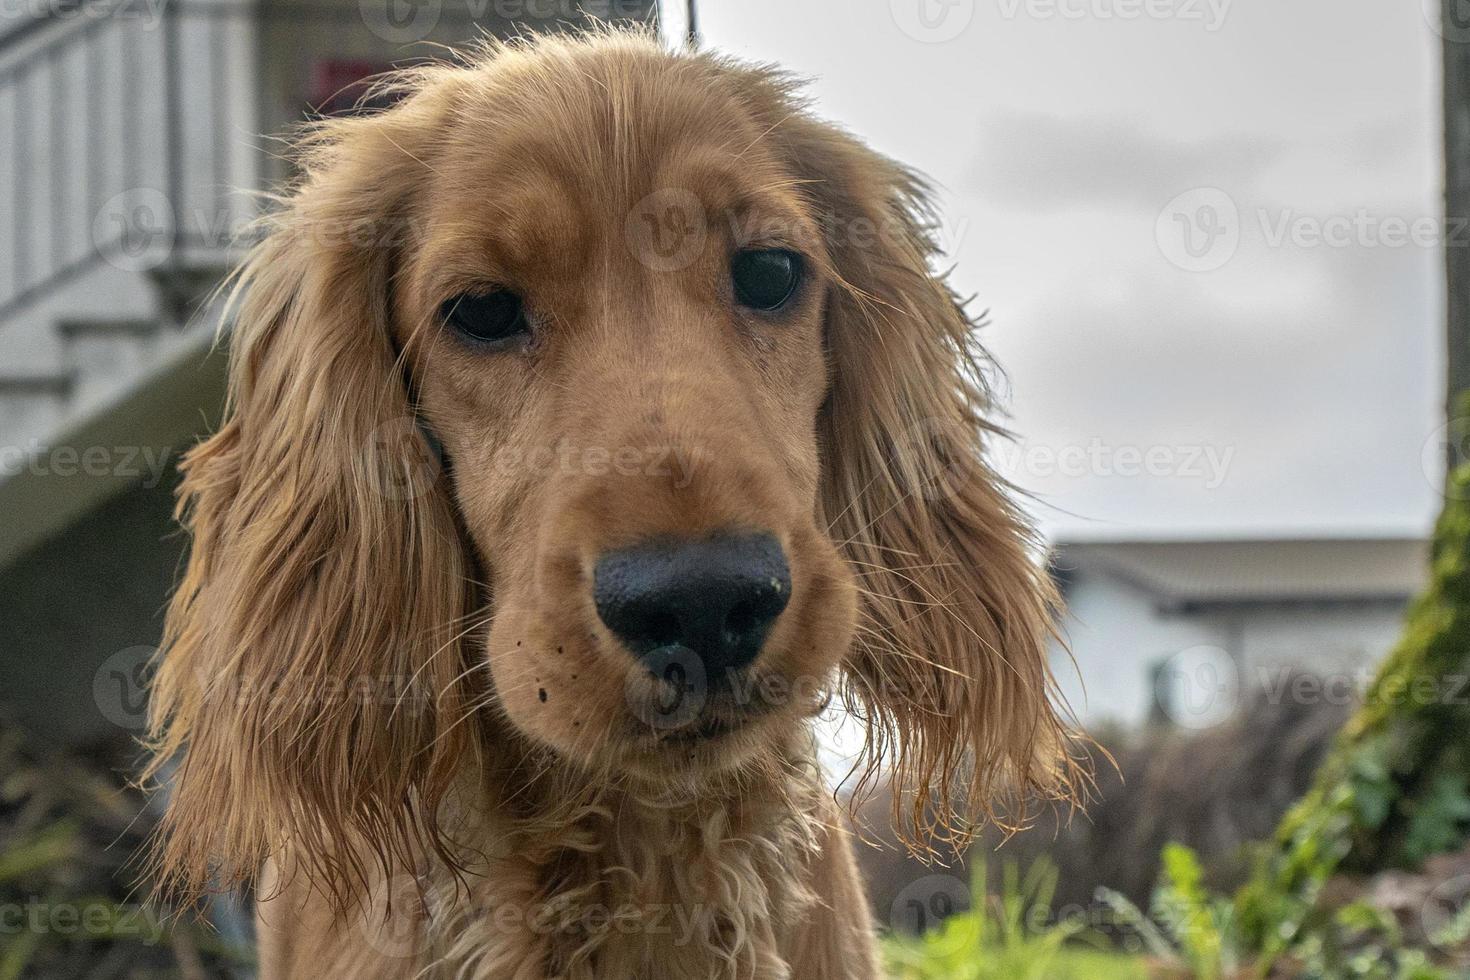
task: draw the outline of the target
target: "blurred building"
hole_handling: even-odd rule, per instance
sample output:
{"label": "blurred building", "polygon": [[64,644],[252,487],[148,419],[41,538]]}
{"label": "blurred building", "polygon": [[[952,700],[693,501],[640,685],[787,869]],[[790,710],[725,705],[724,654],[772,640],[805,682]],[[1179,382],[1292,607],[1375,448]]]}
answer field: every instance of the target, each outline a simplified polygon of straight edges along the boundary
{"label": "blurred building", "polygon": [[223,394],[223,357],[209,352],[220,323],[204,299],[241,253],[239,235],[258,211],[253,193],[289,175],[272,135],[313,113],[353,111],[367,77],[397,65],[443,55],[442,47],[482,36],[565,29],[599,21],[650,21],[657,10],[655,0],[37,0],[0,6],[0,291],[0,623],[0,709],[57,738],[111,735],[142,722],[139,670],[159,632],[160,615],[183,548],[169,517],[176,459],[217,417]]}
{"label": "blurred building", "polygon": [[[1059,542],[1053,549],[1053,566],[1069,608],[1063,631],[1071,654],[1059,644],[1053,651],[1054,669],[1074,711],[1088,728],[1115,722],[1129,727],[1158,719],[1197,729],[1226,721],[1254,689],[1278,700],[1341,700],[1351,696],[1396,641],[1407,604],[1428,580],[1428,541],[1408,538],[1350,539],[1319,538],[1260,540],[1132,540]],[[1323,678],[1322,688],[1300,678],[1302,673]]]}

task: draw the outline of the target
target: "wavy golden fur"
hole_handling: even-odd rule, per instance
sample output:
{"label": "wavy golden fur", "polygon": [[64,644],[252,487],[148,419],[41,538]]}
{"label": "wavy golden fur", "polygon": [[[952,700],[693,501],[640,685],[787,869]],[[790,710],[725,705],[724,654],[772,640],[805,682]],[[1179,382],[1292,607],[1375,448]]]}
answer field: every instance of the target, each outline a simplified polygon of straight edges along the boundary
{"label": "wavy golden fur", "polygon": [[[176,889],[255,882],[266,976],[873,977],[871,927],[840,813],[816,771],[809,724],[824,699],[840,696],[868,727],[864,786],[880,771],[896,783],[895,814],[910,847],[968,839],[984,817],[1022,821],[1026,800],[1069,798],[1083,777],[1054,708],[1046,650],[1055,601],[1024,520],[983,458],[990,408],[972,322],[938,274],[923,180],[808,112],[787,75],[706,54],[670,53],[642,35],[610,32],[500,44],[392,79],[392,109],[319,123],[298,144],[299,174],[235,281],[230,405],[224,428],[188,456],[180,510],[194,549],[171,611],[153,694],[154,776],[167,764],[170,793],[155,862]],[[638,707],[660,693],[600,621],[586,593],[595,556],[647,538],[696,537],[731,528],[770,530],[790,557],[792,596],[752,669],[755,682],[713,738],[648,728]],[[438,316],[447,297],[514,286],[535,324],[524,347],[488,353],[458,341]],[[731,301],[728,262],[737,248],[783,247],[803,256],[808,279],[780,315],[756,315]]]}

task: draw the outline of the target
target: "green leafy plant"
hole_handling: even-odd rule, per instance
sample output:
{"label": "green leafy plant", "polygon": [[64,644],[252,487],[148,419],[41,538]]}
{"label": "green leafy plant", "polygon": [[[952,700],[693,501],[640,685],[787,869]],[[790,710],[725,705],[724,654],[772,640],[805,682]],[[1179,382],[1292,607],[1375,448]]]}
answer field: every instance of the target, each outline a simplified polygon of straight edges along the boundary
{"label": "green leafy plant", "polygon": [[1200,980],[1216,980],[1236,969],[1236,958],[1230,934],[1233,921],[1233,909],[1228,899],[1212,897],[1203,885],[1204,874],[1196,854],[1184,845],[1170,843],[1164,847],[1162,881],[1154,899],[1154,915],[1168,925],[1195,976]]}
{"label": "green leafy plant", "polygon": [[1290,975],[1294,977],[1351,980],[1455,980],[1455,975],[1432,964],[1423,950],[1405,948],[1401,931],[1393,916],[1361,901],[1339,908],[1324,926],[1303,933],[1290,958]]}
{"label": "green leafy plant", "polygon": [[[1463,976],[1435,965],[1423,949],[1408,948],[1394,916],[1364,902],[1351,903],[1331,913],[1293,923],[1291,953],[1262,956],[1239,927],[1233,900],[1210,892],[1204,884],[1203,871],[1194,852],[1180,844],[1168,844],[1163,852],[1163,871],[1147,916],[1123,895],[1101,888],[1098,897],[1113,909],[1119,922],[1139,936],[1156,964],[1170,976],[1185,976],[1200,980],[1226,980],[1237,977],[1280,977],[1295,980],[1464,980]],[[1470,912],[1465,912],[1446,923],[1431,941],[1444,948],[1470,936]]]}
{"label": "green leafy plant", "polygon": [[[226,976],[234,965],[248,963],[250,951],[233,947],[186,911],[141,901],[148,886],[128,864],[152,826],[142,797],[124,785],[112,757],[81,759],[41,747],[0,717],[0,904],[9,912],[0,931],[0,980],[35,977],[110,976],[187,977]],[[131,756],[131,745],[118,744],[117,756]]]}
{"label": "green leafy plant", "polygon": [[884,944],[889,973],[896,980],[1145,980],[1147,973],[1138,961],[1109,952],[1100,938],[1090,933],[1084,923],[1050,921],[1058,873],[1050,862],[1038,859],[1023,876],[1014,863],[1004,866],[1000,894],[987,896],[984,864],[973,872],[971,895],[985,896],[971,911],[951,916],[919,938],[893,937]]}
{"label": "green leafy plant", "polygon": [[1125,896],[1109,889],[1099,889],[1098,898],[1113,910],[1120,923],[1135,932],[1155,959],[1177,971],[1185,971],[1198,980],[1217,980],[1234,974],[1238,961],[1233,908],[1229,899],[1212,895],[1205,886],[1203,870],[1195,853],[1183,845],[1170,843],[1163,850],[1161,880],[1151,902],[1152,915],[1147,915]]}

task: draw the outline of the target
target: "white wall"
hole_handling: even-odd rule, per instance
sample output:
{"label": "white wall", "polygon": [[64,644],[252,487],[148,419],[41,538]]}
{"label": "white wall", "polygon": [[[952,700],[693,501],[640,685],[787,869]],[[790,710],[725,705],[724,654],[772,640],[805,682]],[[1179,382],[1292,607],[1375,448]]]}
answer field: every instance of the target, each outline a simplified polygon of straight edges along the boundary
{"label": "white wall", "polygon": [[[1059,645],[1053,648],[1052,662],[1061,689],[1082,725],[1091,729],[1110,722],[1133,726],[1147,721],[1155,703],[1152,675],[1155,664],[1172,659],[1184,676],[1174,680],[1194,689],[1184,692],[1204,708],[1185,723],[1206,723],[1234,704],[1241,693],[1257,686],[1276,691],[1289,667],[1361,682],[1393,647],[1400,630],[1404,608],[1388,603],[1362,607],[1259,608],[1193,615],[1161,614],[1152,596],[1120,580],[1093,573],[1078,573],[1070,590],[1064,632],[1072,657]],[[1228,669],[1234,676],[1218,676]]]}
{"label": "white wall", "polygon": [[1068,611],[1063,635],[1070,648],[1075,667],[1061,647],[1053,650],[1053,667],[1062,691],[1079,720],[1089,729],[1109,721],[1135,725],[1147,719],[1154,698],[1148,674],[1151,664],[1198,645],[1225,645],[1228,637],[1212,623],[1158,617],[1151,596],[1112,577],[1078,573],[1068,597]]}
{"label": "white wall", "polygon": [[1310,610],[1301,612],[1269,611],[1253,616],[1245,626],[1242,637],[1242,657],[1246,680],[1258,684],[1278,678],[1283,668],[1298,667],[1325,675],[1346,674],[1359,677],[1371,671],[1396,642],[1402,627],[1404,608],[1396,606],[1377,606],[1363,609]]}

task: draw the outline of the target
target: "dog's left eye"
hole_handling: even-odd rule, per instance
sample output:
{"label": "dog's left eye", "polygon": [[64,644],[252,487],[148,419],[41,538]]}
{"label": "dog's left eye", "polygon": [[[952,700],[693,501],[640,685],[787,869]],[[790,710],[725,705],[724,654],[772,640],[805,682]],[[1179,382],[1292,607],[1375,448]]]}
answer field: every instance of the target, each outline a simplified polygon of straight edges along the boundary
{"label": "dog's left eye", "polygon": [[462,335],[482,343],[506,342],[530,333],[530,327],[521,297],[510,290],[497,289],[483,294],[461,294],[444,302],[440,309],[441,319]]}
{"label": "dog's left eye", "polygon": [[782,308],[795,293],[800,282],[803,270],[801,258],[795,253],[782,249],[748,249],[738,253],[732,261],[731,272],[736,299],[742,304],[756,310],[771,312]]}

